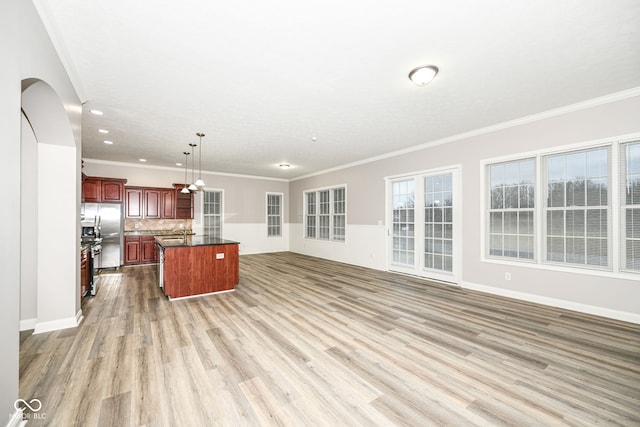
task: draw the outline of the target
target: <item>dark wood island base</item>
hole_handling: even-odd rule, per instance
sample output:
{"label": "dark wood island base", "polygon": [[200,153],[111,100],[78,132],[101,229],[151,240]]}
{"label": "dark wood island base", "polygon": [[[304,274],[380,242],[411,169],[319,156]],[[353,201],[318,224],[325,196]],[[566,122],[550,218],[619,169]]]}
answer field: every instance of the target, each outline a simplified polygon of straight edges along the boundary
{"label": "dark wood island base", "polygon": [[159,270],[158,272],[159,284],[166,296],[171,299],[199,296],[213,293],[233,291],[239,280],[239,242],[205,236],[189,236],[185,239],[173,237],[169,238],[156,237]]}

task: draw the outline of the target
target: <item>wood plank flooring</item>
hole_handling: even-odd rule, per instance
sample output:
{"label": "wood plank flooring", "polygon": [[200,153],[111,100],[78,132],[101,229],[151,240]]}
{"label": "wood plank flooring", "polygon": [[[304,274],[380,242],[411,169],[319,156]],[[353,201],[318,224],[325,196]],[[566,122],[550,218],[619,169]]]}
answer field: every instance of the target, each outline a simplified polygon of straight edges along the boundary
{"label": "wood plank flooring", "polygon": [[98,296],[87,300],[83,308],[85,319],[78,328],[35,335],[21,334],[20,397],[26,400],[37,398],[43,403],[37,420],[32,417],[29,426],[363,426],[495,425],[526,426],[640,425],[640,326],[464,290],[422,280],[289,253],[240,256],[240,282],[235,292],[185,300],[168,301],[156,286],[156,266],[128,268],[100,275]]}

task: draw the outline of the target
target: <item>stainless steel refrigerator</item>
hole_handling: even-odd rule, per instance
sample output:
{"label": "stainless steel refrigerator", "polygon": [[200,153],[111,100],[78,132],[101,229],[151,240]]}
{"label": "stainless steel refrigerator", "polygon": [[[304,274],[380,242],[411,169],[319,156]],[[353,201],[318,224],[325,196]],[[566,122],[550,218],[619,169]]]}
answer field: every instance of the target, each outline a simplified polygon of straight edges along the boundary
{"label": "stainless steel refrigerator", "polygon": [[84,221],[94,221],[96,225],[98,237],[102,239],[102,250],[97,260],[97,264],[96,268],[102,269],[109,268],[119,268],[123,263],[123,209],[122,204],[112,203],[83,203],[81,207],[81,215]]}

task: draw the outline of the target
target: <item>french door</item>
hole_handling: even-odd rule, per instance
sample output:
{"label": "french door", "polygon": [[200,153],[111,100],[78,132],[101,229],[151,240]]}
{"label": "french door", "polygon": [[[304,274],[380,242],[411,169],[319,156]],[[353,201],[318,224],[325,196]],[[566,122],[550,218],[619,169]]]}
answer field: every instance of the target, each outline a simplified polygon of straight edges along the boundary
{"label": "french door", "polygon": [[423,173],[423,174],[388,179],[387,191],[389,203],[388,211],[390,227],[389,232],[389,270],[455,283],[459,283],[460,260],[459,226],[458,185],[458,168]]}

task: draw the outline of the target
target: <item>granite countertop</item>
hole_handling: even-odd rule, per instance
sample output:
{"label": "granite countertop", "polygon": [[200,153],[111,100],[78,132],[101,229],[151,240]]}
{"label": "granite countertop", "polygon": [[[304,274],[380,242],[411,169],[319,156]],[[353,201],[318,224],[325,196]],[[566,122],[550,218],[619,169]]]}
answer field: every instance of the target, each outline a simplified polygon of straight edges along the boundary
{"label": "granite countertop", "polygon": [[205,246],[225,245],[234,244],[239,244],[239,242],[206,235],[188,235],[187,239],[174,237],[169,238],[167,237],[156,237],[156,242],[164,248],[184,247]]}
{"label": "granite countertop", "polygon": [[[184,229],[179,229],[175,230],[124,230],[124,236],[149,236],[149,235],[153,236],[180,235],[180,236],[184,235]],[[191,230],[187,228],[187,235],[194,235],[195,233]]]}

